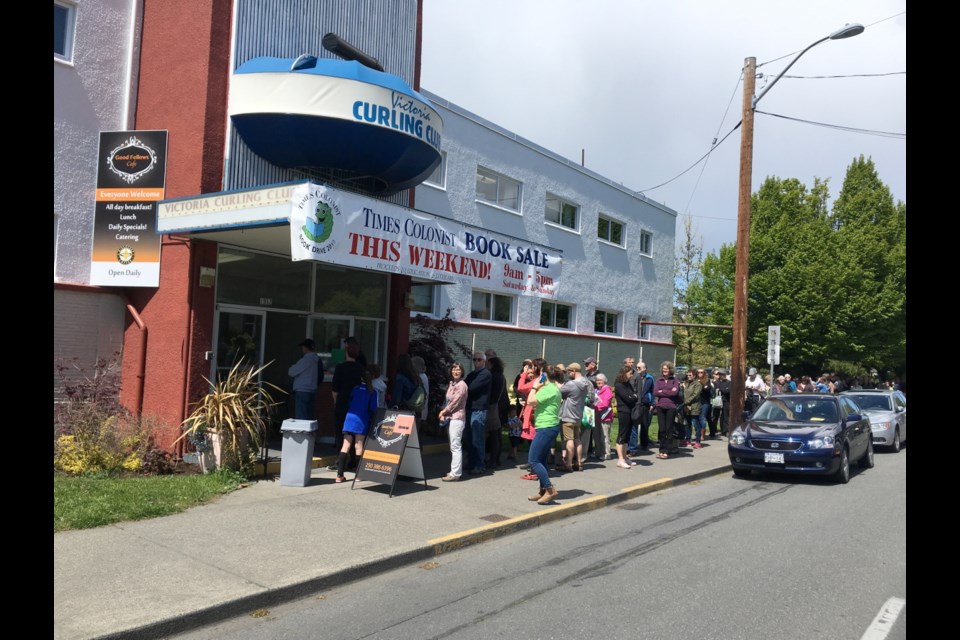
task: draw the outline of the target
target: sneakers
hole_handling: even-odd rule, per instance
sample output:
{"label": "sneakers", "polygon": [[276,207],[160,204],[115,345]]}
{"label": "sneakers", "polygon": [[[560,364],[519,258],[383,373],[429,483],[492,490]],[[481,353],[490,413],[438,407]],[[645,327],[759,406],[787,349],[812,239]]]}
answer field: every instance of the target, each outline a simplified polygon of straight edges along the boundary
{"label": "sneakers", "polygon": [[521,479],[528,480],[538,480],[538,476],[536,474],[532,473],[528,473],[528,474],[523,475],[522,474]]}
{"label": "sneakers", "polygon": [[551,502],[555,499],[558,494],[557,488],[551,485],[551,486],[546,488],[546,489],[536,502],[542,505],[547,504]]}
{"label": "sneakers", "polygon": [[681,446],[684,447],[689,447],[690,445],[690,441],[686,439],[683,441]]}
{"label": "sneakers", "polygon": [[338,475],[337,477],[336,475],[335,482],[338,483],[342,483],[345,481],[345,477],[340,475]]}
{"label": "sneakers", "polygon": [[691,446],[695,449],[701,449],[702,447],[701,443],[697,442],[696,442]]}
{"label": "sneakers", "polygon": [[460,477],[454,476],[447,474],[441,478],[441,481],[446,482],[455,482],[460,480]]}

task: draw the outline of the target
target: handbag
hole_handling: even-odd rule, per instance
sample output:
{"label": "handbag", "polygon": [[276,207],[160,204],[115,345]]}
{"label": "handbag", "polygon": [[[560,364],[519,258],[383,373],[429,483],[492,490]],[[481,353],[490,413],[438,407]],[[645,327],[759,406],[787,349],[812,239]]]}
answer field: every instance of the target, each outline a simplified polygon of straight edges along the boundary
{"label": "handbag", "polygon": [[714,408],[722,408],[723,404],[722,397],[718,391],[715,396],[711,400],[711,406]]}
{"label": "handbag", "polygon": [[593,428],[595,425],[595,411],[593,407],[586,406],[584,409],[583,415],[581,421],[582,428],[586,429],[589,428]]}

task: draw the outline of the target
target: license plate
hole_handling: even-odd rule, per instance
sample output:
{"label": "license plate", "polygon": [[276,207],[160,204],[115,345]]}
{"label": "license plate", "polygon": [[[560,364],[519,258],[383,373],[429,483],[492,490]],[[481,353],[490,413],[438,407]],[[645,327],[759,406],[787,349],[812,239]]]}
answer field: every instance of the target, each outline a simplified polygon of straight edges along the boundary
{"label": "license plate", "polygon": [[764,452],[764,462],[769,463],[784,464],[784,454],[780,452]]}

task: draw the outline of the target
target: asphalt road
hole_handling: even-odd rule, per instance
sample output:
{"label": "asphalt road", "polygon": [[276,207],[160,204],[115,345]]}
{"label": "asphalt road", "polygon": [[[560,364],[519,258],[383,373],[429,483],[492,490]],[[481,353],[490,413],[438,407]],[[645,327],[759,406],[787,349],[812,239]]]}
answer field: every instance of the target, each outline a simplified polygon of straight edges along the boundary
{"label": "asphalt road", "polygon": [[[481,639],[572,638],[718,639],[823,638],[828,640],[906,638],[906,448],[898,455],[878,453],[875,469],[855,471],[848,486],[835,485],[826,480],[755,476],[749,480],[720,476],[651,495],[614,507],[595,511],[438,558],[437,562],[404,568],[267,611],[258,611],[178,638],[280,639],[433,638]],[[350,545],[349,531],[316,532],[331,544]]]}

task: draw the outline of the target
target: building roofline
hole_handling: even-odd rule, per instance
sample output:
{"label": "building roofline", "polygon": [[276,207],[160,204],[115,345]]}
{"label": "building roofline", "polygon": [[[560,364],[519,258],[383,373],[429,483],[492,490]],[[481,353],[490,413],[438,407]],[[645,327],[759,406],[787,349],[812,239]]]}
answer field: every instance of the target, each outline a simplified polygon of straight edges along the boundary
{"label": "building roofline", "polygon": [[442,107],[485,128],[511,140],[583,174],[588,177],[603,183],[675,217],[679,216],[678,212],[661,203],[654,201],[641,193],[630,189],[539,145],[516,134],[461,107],[421,87],[420,92],[436,105]]}

